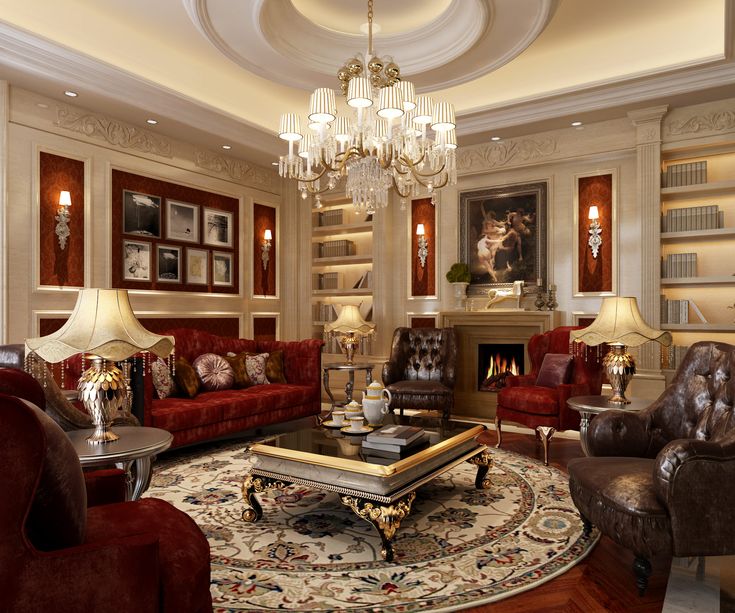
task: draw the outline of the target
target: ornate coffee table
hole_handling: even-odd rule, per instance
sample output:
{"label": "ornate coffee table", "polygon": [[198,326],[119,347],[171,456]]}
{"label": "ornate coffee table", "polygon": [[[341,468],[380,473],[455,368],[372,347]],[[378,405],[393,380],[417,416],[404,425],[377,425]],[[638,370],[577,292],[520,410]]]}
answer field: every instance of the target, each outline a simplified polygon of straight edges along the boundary
{"label": "ornate coffee table", "polygon": [[243,521],[254,522],[262,517],[262,509],[254,494],[273,488],[282,489],[294,483],[316,489],[337,492],[342,503],[377,529],[382,541],[382,557],[389,562],[393,559],[392,541],[402,521],[410,512],[417,488],[466,460],[478,466],[475,487],[484,488],[490,486],[486,476],[491,464],[491,457],[487,447],[474,439],[487,428],[481,425],[416,417],[389,415],[384,422],[421,426],[429,435],[428,446],[423,445],[412,455],[388,464],[379,463],[364,454],[361,445],[363,437],[317,427],[279,435],[263,443],[251,444],[249,450],[254,459],[254,466],[244,480],[242,490],[246,506],[242,514]]}

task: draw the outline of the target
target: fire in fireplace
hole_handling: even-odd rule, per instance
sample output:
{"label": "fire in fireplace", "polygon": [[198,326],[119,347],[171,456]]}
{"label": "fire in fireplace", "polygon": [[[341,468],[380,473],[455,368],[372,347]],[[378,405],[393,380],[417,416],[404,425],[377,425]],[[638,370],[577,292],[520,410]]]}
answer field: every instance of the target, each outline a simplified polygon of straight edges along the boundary
{"label": "fire in fireplace", "polygon": [[524,373],[524,344],[520,343],[504,344],[492,343],[478,345],[478,391],[495,392],[505,386],[505,378],[510,375],[519,375]]}

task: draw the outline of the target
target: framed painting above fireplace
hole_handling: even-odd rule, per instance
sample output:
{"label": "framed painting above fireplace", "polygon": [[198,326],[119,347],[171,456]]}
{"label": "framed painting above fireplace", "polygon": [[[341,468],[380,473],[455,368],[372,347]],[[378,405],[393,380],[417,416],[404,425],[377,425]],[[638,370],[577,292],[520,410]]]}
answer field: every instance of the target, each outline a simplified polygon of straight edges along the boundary
{"label": "framed painting above fireplace", "polygon": [[459,260],[469,265],[471,278],[468,294],[485,294],[488,289],[510,286],[514,281],[524,280],[526,286],[535,286],[546,278],[546,255],[547,199],[548,187],[546,182],[533,182],[469,191],[460,193],[459,222],[460,233],[459,250]]}

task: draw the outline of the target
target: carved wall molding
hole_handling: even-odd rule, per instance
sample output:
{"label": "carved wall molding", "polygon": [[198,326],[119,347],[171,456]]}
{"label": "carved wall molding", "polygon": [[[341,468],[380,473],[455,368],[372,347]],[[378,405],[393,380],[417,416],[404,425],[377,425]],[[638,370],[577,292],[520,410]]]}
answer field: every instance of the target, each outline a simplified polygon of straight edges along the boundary
{"label": "carved wall molding", "polygon": [[705,132],[714,132],[731,131],[735,129],[735,110],[723,110],[700,114],[695,114],[685,118],[665,123],[666,134],[673,136],[687,134]]}
{"label": "carved wall molding", "polygon": [[224,175],[237,182],[260,188],[272,192],[276,186],[275,173],[241,160],[204,150],[195,150],[194,163],[198,167],[220,175]]}
{"label": "carved wall molding", "polygon": [[57,108],[57,116],[55,125],[64,129],[83,134],[89,137],[104,140],[112,145],[127,149],[132,149],[168,158],[173,158],[173,147],[170,141],[154,133],[99,114],[74,110],[64,106]]}
{"label": "carved wall molding", "polygon": [[518,139],[478,146],[462,148],[457,158],[457,168],[460,173],[466,173],[496,168],[506,166],[523,164],[549,157],[558,152],[557,140],[551,136],[537,140],[533,139]]}

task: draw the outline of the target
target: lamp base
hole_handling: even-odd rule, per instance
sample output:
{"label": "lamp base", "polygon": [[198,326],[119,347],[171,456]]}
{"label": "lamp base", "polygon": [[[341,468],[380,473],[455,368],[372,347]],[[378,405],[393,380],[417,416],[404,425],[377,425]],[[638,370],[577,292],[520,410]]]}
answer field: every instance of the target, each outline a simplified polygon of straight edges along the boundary
{"label": "lamp base", "polygon": [[609,403],[628,404],[632,402],[625,397],[625,391],[636,370],[634,359],[627,351],[626,345],[618,344],[611,344],[609,353],[603,358],[603,362],[613,393],[608,399]]}
{"label": "lamp base", "polygon": [[84,372],[80,378],[78,386],[80,400],[89,414],[95,427],[95,432],[87,438],[87,442],[92,445],[109,443],[118,440],[118,436],[111,431],[111,424],[118,411],[124,407],[127,395],[124,374],[113,362],[94,356],[92,360],[92,366]]}

